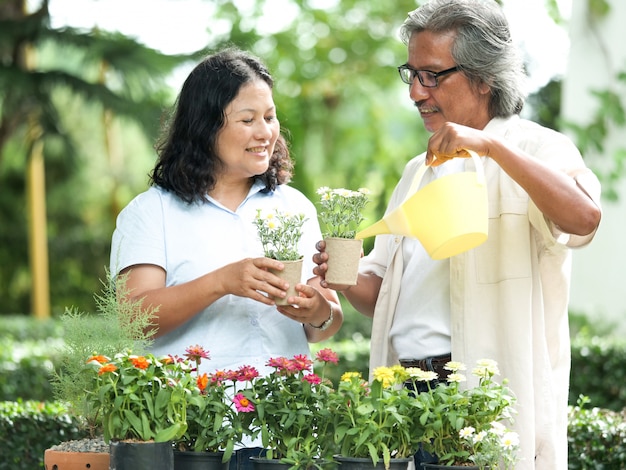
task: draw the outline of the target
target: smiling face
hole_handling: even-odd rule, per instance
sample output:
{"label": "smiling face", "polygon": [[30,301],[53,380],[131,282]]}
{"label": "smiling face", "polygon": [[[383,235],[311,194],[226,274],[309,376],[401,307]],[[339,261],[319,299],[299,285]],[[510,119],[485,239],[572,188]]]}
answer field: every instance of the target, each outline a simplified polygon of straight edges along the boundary
{"label": "smiling face", "polygon": [[274,146],[279,135],[280,125],[276,117],[276,111],[271,89],[267,83],[261,80],[256,80],[242,86],[238,94],[225,109],[226,116],[224,125],[218,134],[216,148],[217,154],[223,165],[222,177],[237,179],[247,179],[265,172],[268,168],[270,158],[274,151]]}
{"label": "smiling face", "polygon": [[[466,75],[461,70],[438,78],[438,86],[434,88],[423,87],[417,77],[410,86],[410,96],[418,109],[423,120],[425,128],[430,132],[435,132],[446,122],[451,122],[479,129],[484,128],[490,119],[488,110],[490,91],[486,84],[472,85]],[[417,70],[429,70],[433,72],[439,72],[456,66],[451,51],[455,36],[453,32],[441,33],[436,33],[429,31],[420,31],[412,34],[408,44],[408,65]]]}

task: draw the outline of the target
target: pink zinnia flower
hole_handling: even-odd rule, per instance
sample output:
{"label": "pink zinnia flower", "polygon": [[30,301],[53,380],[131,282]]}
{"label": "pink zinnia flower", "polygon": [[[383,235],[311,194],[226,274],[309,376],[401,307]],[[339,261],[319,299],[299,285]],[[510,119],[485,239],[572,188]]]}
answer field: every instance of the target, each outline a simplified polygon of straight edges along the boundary
{"label": "pink zinnia flower", "polygon": [[251,381],[255,378],[259,376],[259,373],[257,369],[253,367],[248,365],[244,365],[239,368],[236,375],[236,380],[240,382]]}
{"label": "pink zinnia flower", "polygon": [[311,367],[313,363],[306,355],[295,355],[291,363],[292,367],[299,371],[310,370]]}
{"label": "pink zinnia flower", "polygon": [[203,359],[210,359],[209,351],[205,351],[203,347],[199,345],[189,346],[191,347],[186,348],[185,353],[185,357],[189,360],[198,363]]}
{"label": "pink zinnia flower", "polygon": [[290,363],[290,362],[287,358],[283,357],[279,357],[277,358],[270,358],[266,364],[267,366],[272,367],[280,371],[288,370]]}
{"label": "pink zinnia flower", "polygon": [[325,349],[320,350],[316,355],[317,360],[328,363],[329,362],[336,364],[338,363],[339,359],[338,355],[333,351],[329,348],[325,348]]}
{"label": "pink zinnia flower", "polygon": [[229,378],[229,374],[226,372],[222,370],[217,370],[219,371],[216,371],[210,375],[210,382],[213,384],[222,385],[223,382]]}
{"label": "pink zinnia flower", "polygon": [[242,394],[238,392],[233,399],[233,401],[238,412],[243,412],[245,413],[250,412],[254,412],[255,408],[252,402]]}
{"label": "pink zinnia flower", "polygon": [[309,382],[311,384],[316,385],[321,383],[321,378],[316,374],[308,374],[304,376],[302,380],[305,381]]}

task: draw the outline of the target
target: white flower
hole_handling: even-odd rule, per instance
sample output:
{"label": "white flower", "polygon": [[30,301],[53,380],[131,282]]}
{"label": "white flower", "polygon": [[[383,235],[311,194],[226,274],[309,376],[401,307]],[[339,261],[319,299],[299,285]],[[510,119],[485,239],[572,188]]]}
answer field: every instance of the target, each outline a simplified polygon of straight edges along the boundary
{"label": "white flower", "polygon": [[466,370],[466,366],[462,363],[457,361],[450,361],[445,364],[444,369],[447,370],[454,372],[465,370]]}
{"label": "white flower", "polygon": [[510,449],[518,446],[519,444],[519,437],[517,433],[510,431],[504,434],[501,438],[501,442],[502,446],[506,449]]}
{"label": "white flower", "polygon": [[475,431],[475,428],[470,426],[466,427],[465,427],[459,431],[459,436],[463,438],[471,438],[473,435]]}
{"label": "white flower", "polygon": [[467,380],[465,375],[458,373],[452,373],[447,377],[447,381],[450,382],[454,382],[459,383],[464,382]]}

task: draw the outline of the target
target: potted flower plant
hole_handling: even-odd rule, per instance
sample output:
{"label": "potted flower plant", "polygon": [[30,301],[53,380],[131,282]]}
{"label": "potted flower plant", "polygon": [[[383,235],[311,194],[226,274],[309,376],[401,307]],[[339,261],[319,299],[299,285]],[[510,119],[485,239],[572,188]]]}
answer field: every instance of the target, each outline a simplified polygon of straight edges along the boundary
{"label": "potted flower plant", "polygon": [[342,188],[336,189],[321,187],[316,191],[320,197],[320,207],[319,216],[329,258],[326,279],[329,283],[345,285],[355,285],[358,271],[358,265],[362,250],[362,240],[355,240],[356,230],[364,219],[362,212],[369,200],[369,189],[361,188],[356,191]]}
{"label": "potted flower plant", "polygon": [[86,438],[75,441],[62,442],[45,451],[44,460],[46,468],[90,468],[94,470],[109,470],[109,445],[104,442],[101,414],[89,404],[84,391],[92,385],[92,376],[85,373],[85,358],[95,350],[110,356],[121,350],[132,347],[139,351],[145,350],[150,345],[150,327],[154,318],[154,310],[142,308],[141,301],[118,302],[118,295],[123,298],[127,296],[126,276],[118,275],[113,279],[107,271],[107,279],[102,281],[103,286],[102,293],[93,295],[97,306],[97,311],[93,313],[82,312],[74,308],[67,308],[61,318],[64,331],[63,344],[60,351],[60,364],[53,372],[52,382],[55,398],[66,406],[69,414],[77,418],[85,430]]}
{"label": "potted flower plant", "polygon": [[507,430],[503,422],[512,421],[514,411],[514,396],[506,384],[506,379],[501,384],[495,381],[494,376],[499,374],[497,363],[491,360],[479,360],[472,372],[478,379],[478,386],[461,389],[460,384],[467,379],[461,372],[466,368],[464,364],[457,362],[449,362],[445,368],[451,372],[446,381],[439,382],[434,388],[429,385],[438,377],[436,373],[411,368],[407,369],[413,383],[424,382],[428,383],[428,390],[416,395],[414,400],[416,414],[422,433],[422,442],[425,450],[437,456],[439,464],[422,464],[425,469],[456,467],[466,469],[469,464],[481,470],[512,469],[517,459],[519,440],[515,433]]}
{"label": "potted flower plant", "polygon": [[[267,375],[258,377],[241,393],[240,398],[245,399],[248,407],[245,418],[250,426],[258,431],[266,454],[264,458],[256,459],[255,464],[262,468],[268,460],[278,461],[292,469],[319,469],[332,462],[333,443],[327,436],[331,422],[331,412],[327,405],[332,388],[330,383],[322,376],[312,372],[313,361],[306,356],[297,355],[290,359],[282,357],[272,358],[266,364],[274,369]],[[337,362],[337,355],[329,349],[323,349],[317,353],[316,360],[324,365]]]}
{"label": "potted flower plant", "polygon": [[86,389],[86,399],[90,407],[101,415],[105,442],[111,442],[111,467],[117,470],[134,469],[149,464],[153,469],[173,470],[173,454],[172,441],[181,437],[186,429],[187,396],[193,377],[190,373],[192,365],[187,361],[169,356],[157,357],[152,354],[136,355],[128,350],[111,357],[95,354],[87,359],[84,373],[91,377],[91,386]]}
{"label": "potted flower plant", "polygon": [[187,427],[182,436],[174,441],[174,470],[188,470],[216,468],[226,469],[236,444],[240,443],[247,430],[244,429],[234,402],[236,394],[236,385],[239,381],[250,380],[249,374],[244,377],[241,371],[216,371],[212,373],[199,373],[198,368],[203,359],[210,359],[210,354],[200,346],[193,346],[186,349],[185,358],[195,364],[195,386],[192,385],[187,400]]}
{"label": "potted flower plant", "polygon": [[306,219],[304,214],[292,214],[278,210],[264,213],[259,209],[254,221],[263,248],[264,256],[270,258],[282,261],[286,267],[281,271],[271,271],[276,275],[288,281],[289,285],[286,298],[276,298],[275,302],[279,305],[287,304],[287,297],[296,295],[295,286],[301,280],[302,264],[302,256],[299,250],[298,245],[302,235],[302,227]]}
{"label": "potted flower plant", "polygon": [[369,384],[358,372],[347,372],[342,376],[336,391],[331,398],[330,409],[333,416],[334,440],[338,447],[338,455],[334,458],[341,463],[343,468],[350,468],[351,462],[358,462],[358,468],[399,468],[406,469],[419,445],[420,436],[415,433],[417,426],[415,419],[414,400],[409,390],[402,385],[409,376],[402,366],[381,367],[374,370],[373,379]]}

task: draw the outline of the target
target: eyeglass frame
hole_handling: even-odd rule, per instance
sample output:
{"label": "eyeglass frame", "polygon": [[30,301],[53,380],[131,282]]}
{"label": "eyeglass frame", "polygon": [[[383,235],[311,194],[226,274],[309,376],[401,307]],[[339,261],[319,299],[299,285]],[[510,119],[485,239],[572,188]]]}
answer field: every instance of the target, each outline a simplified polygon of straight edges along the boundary
{"label": "eyeglass frame", "polygon": [[[413,68],[406,63],[402,65],[397,67],[398,72],[403,82],[411,86],[417,76],[419,82],[423,87],[430,88],[435,88],[439,86],[439,77],[448,75],[454,72],[461,71],[461,68],[457,65],[439,72],[435,72],[428,70],[418,70]],[[435,85],[425,85],[422,78],[421,73],[427,73],[431,74],[435,82]],[[412,80],[409,82],[405,81],[402,71],[404,70],[408,70],[412,72]]]}

